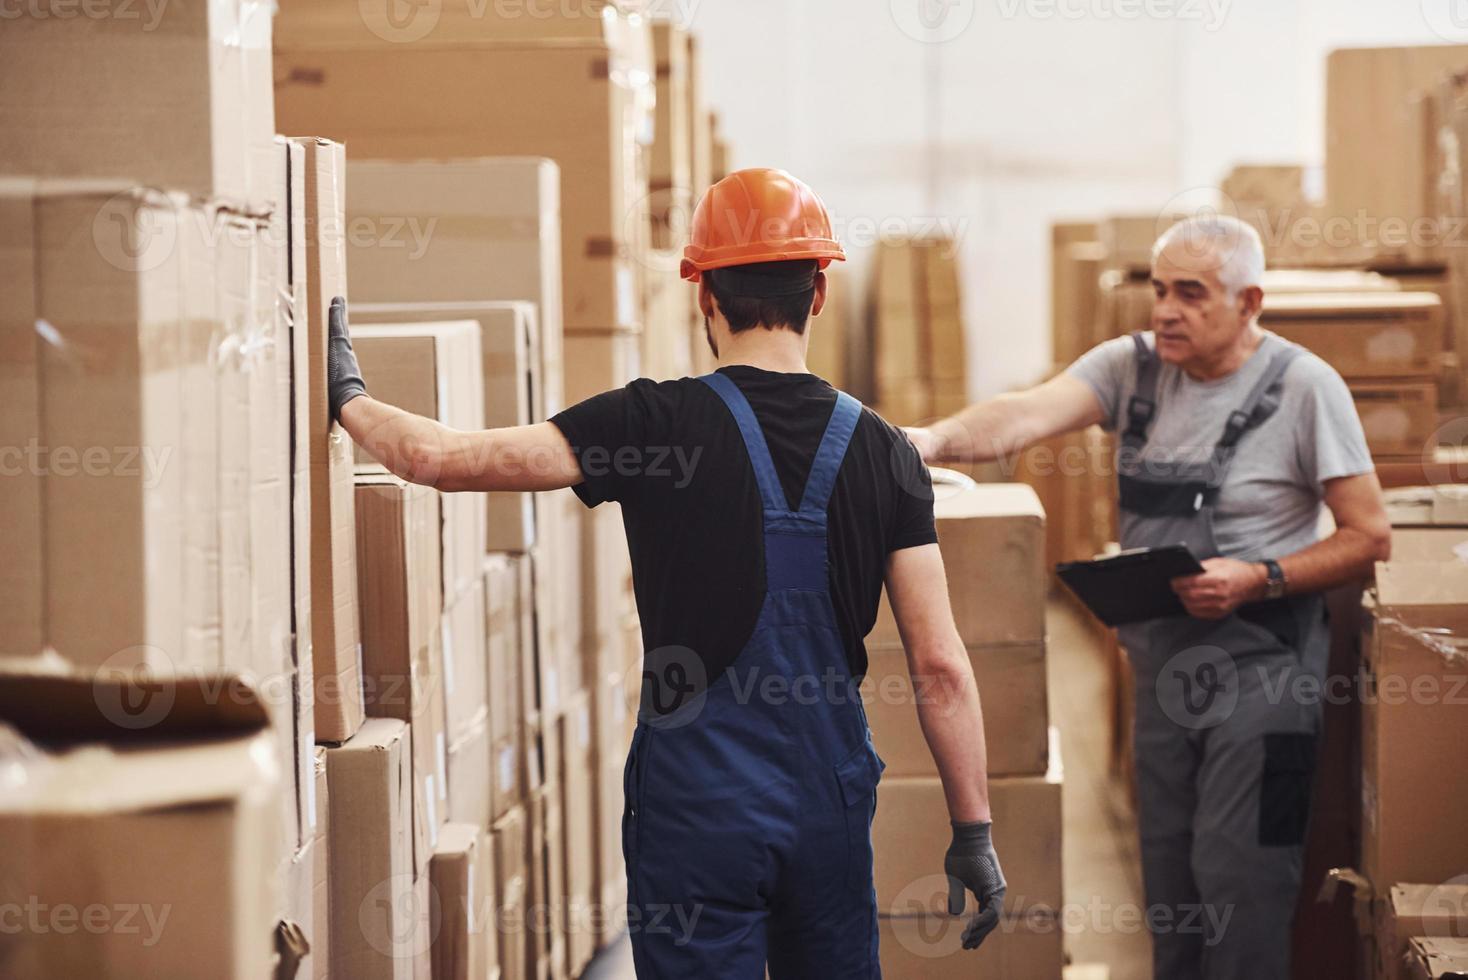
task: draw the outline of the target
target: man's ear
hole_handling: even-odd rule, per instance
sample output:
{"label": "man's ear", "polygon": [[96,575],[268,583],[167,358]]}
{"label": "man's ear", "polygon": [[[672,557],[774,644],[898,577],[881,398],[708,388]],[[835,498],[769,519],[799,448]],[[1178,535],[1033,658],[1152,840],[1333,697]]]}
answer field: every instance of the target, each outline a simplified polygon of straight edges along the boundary
{"label": "man's ear", "polygon": [[1246,321],[1251,321],[1261,314],[1264,295],[1261,286],[1249,286],[1240,291],[1238,298],[1241,314]]}
{"label": "man's ear", "polygon": [[824,271],[818,271],[814,279],[815,291],[811,311],[811,316],[819,316],[826,302],[828,285],[828,281]]}
{"label": "man's ear", "polygon": [[711,318],[715,317],[716,307],[715,300],[706,280],[701,279],[698,285],[697,299],[701,314],[706,318]]}

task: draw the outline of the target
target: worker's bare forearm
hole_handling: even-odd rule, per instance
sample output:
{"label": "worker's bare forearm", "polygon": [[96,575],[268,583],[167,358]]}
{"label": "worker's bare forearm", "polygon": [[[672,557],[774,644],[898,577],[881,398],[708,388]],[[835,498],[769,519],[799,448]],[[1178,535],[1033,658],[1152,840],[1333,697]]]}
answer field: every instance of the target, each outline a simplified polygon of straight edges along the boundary
{"label": "worker's bare forearm", "polygon": [[939,443],[938,455],[934,462],[965,463],[988,462],[1008,458],[1020,451],[1029,443],[1019,398],[1012,395],[1001,396],[971,405],[956,414],[929,426]]}
{"label": "worker's bare forearm", "polygon": [[367,396],[360,396],[346,403],[341,409],[341,423],[355,442],[393,474],[409,482],[443,489],[440,484],[445,475],[445,461],[461,434],[434,420],[414,414]]}
{"label": "worker's bare forearm", "polygon": [[991,819],[987,781],[987,756],[979,691],[965,649],[955,632],[951,643],[944,643],[944,650],[910,651],[909,658],[920,725],[940,775],[951,819],[957,822],[987,821]]}
{"label": "worker's bare forearm", "polygon": [[1376,561],[1390,558],[1389,536],[1384,544],[1380,535],[1356,528],[1342,527],[1329,537],[1299,552],[1281,559],[1279,563],[1285,575],[1290,593],[1319,593],[1351,582],[1372,578]]}

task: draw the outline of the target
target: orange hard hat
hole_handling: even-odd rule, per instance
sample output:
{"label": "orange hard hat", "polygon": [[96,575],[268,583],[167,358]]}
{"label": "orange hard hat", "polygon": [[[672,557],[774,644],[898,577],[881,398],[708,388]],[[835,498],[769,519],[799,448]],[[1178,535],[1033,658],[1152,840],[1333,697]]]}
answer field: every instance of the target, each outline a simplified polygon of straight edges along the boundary
{"label": "orange hard hat", "polygon": [[817,260],[822,270],[833,260],[845,260],[844,250],[833,234],[830,217],[821,201],[806,184],[783,170],[765,168],[736,170],[709,189],[700,201],[692,217],[689,243],[685,248],[680,272],[683,278],[698,283],[704,271],[738,265],[789,260]]}

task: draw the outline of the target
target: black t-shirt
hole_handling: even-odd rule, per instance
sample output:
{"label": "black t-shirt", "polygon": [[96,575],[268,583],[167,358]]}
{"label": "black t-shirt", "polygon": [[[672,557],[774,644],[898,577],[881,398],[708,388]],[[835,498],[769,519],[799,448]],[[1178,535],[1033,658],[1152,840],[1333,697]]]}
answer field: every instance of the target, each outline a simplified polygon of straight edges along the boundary
{"label": "black t-shirt", "polygon": [[[643,379],[572,406],[552,419],[574,448],[585,480],[574,490],[587,507],[614,500],[622,505],[645,647],[651,660],[664,648],[691,650],[708,680],[716,677],[735,660],[753,632],[765,594],[761,505],[755,477],[737,423],[720,397],[701,380],[688,378],[658,383]],[[892,551],[937,542],[929,473],[907,438],[870,409],[864,409],[840,469],[828,510],[828,550],[831,594],[853,677],[863,676],[867,663],[863,639],[876,621],[887,557]],[[720,369],[745,395],[763,431],[788,501],[799,502],[816,452],[836,403],[836,390],[815,375],[774,373],[744,365]]]}

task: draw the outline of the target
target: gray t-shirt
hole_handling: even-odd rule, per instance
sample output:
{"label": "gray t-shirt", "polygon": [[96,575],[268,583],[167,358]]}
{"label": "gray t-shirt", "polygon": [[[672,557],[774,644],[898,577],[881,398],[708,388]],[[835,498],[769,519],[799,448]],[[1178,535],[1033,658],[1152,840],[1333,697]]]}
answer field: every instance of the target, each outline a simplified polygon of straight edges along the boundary
{"label": "gray t-shirt", "polygon": [[[1280,406],[1264,423],[1244,435],[1221,489],[1215,516],[1215,536],[1222,555],[1251,561],[1292,555],[1316,542],[1325,481],[1374,471],[1373,465],[1349,390],[1337,371],[1308,351],[1294,361],[1283,375]],[[1212,381],[1196,381],[1175,365],[1162,364],[1158,377],[1157,408],[1142,459],[1206,464],[1231,412],[1238,410],[1267,366],[1268,351],[1283,340],[1272,337],[1234,374]],[[1110,340],[1089,351],[1069,368],[1069,373],[1089,385],[1105,413],[1105,428],[1113,431],[1122,423],[1137,380],[1135,345],[1130,336]],[[1149,347],[1156,348],[1152,332],[1142,334]]]}

